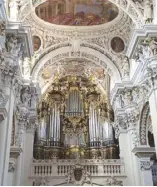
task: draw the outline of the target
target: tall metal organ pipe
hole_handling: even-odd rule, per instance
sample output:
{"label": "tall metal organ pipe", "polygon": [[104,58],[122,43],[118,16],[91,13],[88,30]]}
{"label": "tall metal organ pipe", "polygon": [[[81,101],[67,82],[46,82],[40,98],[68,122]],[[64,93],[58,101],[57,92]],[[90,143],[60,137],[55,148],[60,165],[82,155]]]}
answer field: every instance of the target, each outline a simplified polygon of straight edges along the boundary
{"label": "tall metal organ pipe", "polygon": [[90,107],[89,114],[90,112],[89,117],[89,132],[90,142],[96,141],[99,140],[99,118],[97,109],[95,109],[94,104],[91,104]]}
{"label": "tall metal organ pipe", "polygon": [[37,134],[38,140],[46,141],[47,140],[56,141],[60,141],[60,113],[59,108],[56,103],[55,103],[52,109],[51,108],[51,112],[49,116],[48,115],[48,120],[44,119],[43,119],[41,124],[38,128],[37,130]]}
{"label": "tall metal organ pipe", "polygon": [[102,123],[102,119],[101,121],[99,113],[97,109],[95,109],[95,107],[93,103],[91,103],[89,111],[89,141],[92,142],[97,141],[108,142],[113,140],[113,134],[112,125],[107,121],[103,121]]}
{"label": "tall metal organ pipe", "polygon": [[106,142],[110,143],[111,140],[112,142],[114,138],[113,137],[113,132],[112,125],[110,124],[111,123],[106,121],[101,124],[102,128],[102,141],[108,143]]}
{"label": "tall metal organ pipe", "polygon": [[44,119],[43,118],[40,125],[37,129],[37,141],[40,141],[45,142],[47,138],[47,133],[46,135],[47,129],[46,120]]}
{"label": "tall metal organ pipe", "polygon": [[80,92],[78,90],[75,90],[71,91],[68,98],[66,102],[66,111],[67,115],[72,116],[76,116],[81,115],[82,111],[82,101],[80,97]]}

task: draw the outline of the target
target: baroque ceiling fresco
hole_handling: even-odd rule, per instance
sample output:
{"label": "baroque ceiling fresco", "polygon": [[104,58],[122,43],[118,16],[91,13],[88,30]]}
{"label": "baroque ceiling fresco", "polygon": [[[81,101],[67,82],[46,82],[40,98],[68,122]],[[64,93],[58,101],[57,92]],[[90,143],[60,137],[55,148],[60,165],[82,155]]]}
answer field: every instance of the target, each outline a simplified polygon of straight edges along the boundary
{"label": "baroque ceiling fresco", "polygon": [[98,25],[106,23],[111,21],[116,18],[119,12],[117,7],[111,3],[107,0],[47,0],[47,1],[43,3],[36,8],[36,13],[38,17],[47,22],[54,24],[60,25],[79,26],[83,26]]}

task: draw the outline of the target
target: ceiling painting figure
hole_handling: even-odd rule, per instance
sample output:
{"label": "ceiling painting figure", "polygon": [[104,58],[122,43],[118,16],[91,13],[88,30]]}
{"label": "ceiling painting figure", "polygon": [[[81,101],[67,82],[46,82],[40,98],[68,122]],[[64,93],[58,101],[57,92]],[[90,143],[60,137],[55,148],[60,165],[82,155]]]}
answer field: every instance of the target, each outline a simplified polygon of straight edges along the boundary
{"label": "ceiling painting figure", "polygon": [[88,0],[59,0],[61,1],[55,0],[49,0],[40,5],[36,8],[36,12],[37,16],[41,18],[43,20],[50,23],[60,25],[79,26],[83,26],[98,25],[106,23],[111,21],[117,17],[118,13],[118,8],[107,0],[92,0],[94,1]]}

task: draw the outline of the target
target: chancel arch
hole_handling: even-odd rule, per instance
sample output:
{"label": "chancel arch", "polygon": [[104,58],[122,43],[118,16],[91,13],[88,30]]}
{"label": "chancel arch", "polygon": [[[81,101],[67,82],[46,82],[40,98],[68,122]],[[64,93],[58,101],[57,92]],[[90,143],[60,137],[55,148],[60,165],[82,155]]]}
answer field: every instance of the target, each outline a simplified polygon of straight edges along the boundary
{"label": "chancel arch", "polygon": [[[72,50],[71,46],[67,47],[62,47],[53,51],[49,52],[48,54],[42,55],[38,57],[39,59],[40,60],[37,59],[31,73],[31,75],[34,81],[36,81],[39,77],[39,73],[41,73],[43,68],[47,66],[51,66],[51,65],[59,63],[59,61],[66,59],[79,59],[77,60],[86,59],[83,61],[90,61],[100,67],[104,69],[104,71],[108,73],[110,75],[112,83],[118,82],[116,83],[121,82],[121,74],[119,70],[118,65],[110,59],[105,55],[93,49],[86,47],[81,47],[79,52],[78,53],[72,52]],[[90,66],[90,63],[87,65]]]}

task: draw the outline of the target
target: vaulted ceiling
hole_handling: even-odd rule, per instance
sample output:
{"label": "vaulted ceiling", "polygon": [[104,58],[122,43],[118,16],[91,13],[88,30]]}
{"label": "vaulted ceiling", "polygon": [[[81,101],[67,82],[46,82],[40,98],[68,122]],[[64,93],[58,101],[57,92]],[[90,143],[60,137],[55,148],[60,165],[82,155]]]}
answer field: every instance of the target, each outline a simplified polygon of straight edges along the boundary
{"label": "vaulted ceiling", "polygon": [[56,71],[60,71],[60,76],[71,74],[76,75],[85,75],[89,72],[93,73],[100,82],[103,76],[108,75],[111,77],[111,84],[117,82],[121,82],[121,70],[123,58],[125,55],[131,34],[132,28],[140,28],[144,22],[142,13],[132,0],[119,0],[121,1],[113,0],[108,1],[106,0],[72,0],[74,1],[66,0],[58,0],[60,1],[52,0],[48,1],[42,0],[36,0],[31,3],[27,3],[21,10],[21,14],[20,19],[26,24],[31,25],[34,45],[34,55],[31,60],[32,71],[31,73],[34,80],[39,81],[40,86],[45,90],[48,85],[52,82]]}

